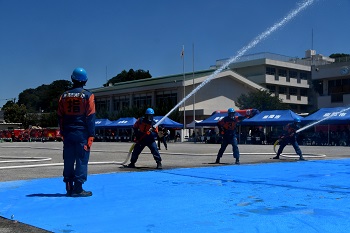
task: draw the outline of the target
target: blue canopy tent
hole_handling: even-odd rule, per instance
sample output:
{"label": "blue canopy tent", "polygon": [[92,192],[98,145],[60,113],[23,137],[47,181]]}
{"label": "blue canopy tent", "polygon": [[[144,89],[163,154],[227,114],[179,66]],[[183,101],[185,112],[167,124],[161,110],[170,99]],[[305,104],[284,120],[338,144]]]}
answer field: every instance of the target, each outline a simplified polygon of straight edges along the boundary
{"label": "blue canopy tent", "polygon": [[320,124],[324,125],[333,124],[349,124],[350,122],[350,112],[348,112],[349,109],[345,107],[336,107],[334,108],[322,108],[317,111],[314,113],[302,119],[302,123],[305,124],[309,124],[315,122],[320,121]]}
{"label": "blue canopy tent", "polygon": [[111,122],[108,126],[109,127],[118,128],[123,129],[132,128],[135,123],[137,120],[136,118],[132,117],[127,117],[125,118],[120,118],[117,120]]}
{"label": "blue canopy tent", "polygon": [[[304,129],[314,126],[314,134],[310,137],[309,142],[312,145],[347,145],[350,143],[348,134],[343,132],[348,132],[347,128],[350,123],[350,108],[342,107],[336,107],[334,108],[322,108],[310,115],[302,119],[302,123],[306,125]],[[325,131],[328,134],[324,134]]]}
{"label": "blue canopy tent", "polygon": [[[167,128],[179,128],[179,129],[183,128],[183,124],[176,122],[167,117],[161,122],[160,126]],[[154,116],[154,120],[157,122],[163,118],[163,116]]]}
{"label": "blue canopy tent", "polygon": [[111,141],[130,141],[131,137],[132,131],[131,129],[136,121],[136,119],[132,117],[129,117],[125,118],[118,118],[120,119],[114,121],[110,121],[110,123],[105,125],[103,129],[109,130],[105,132],[103,134],[105,138],[104,139],[104,140]]}
{"label": "blue canopy tent", "polygon": [[[197,126],[217,126],[218,121],[222,119],[223,118],[228,115],[227,112],[214,112],[211,116],[204,120],[195,124]],[[236,112],[235,111],[235,116],[240,116],[242,115]]]}
{"label": "blue canopy tent", "polygon": [[110,120],[106,119],[95,119],[95,125],[96,131],[95,140],[98,141],[103,141],[106,133],[106,128],[111,122]]}
{"label": "blue canopy tent", "polygon": [[302,117],[301,117],[292,111],[290,110],[271,110],[267,111],[263,111],[260,113],[249,119],[246,119],[241,122],[241,125],[256,126],[270,126],[281,125],[285,125],[294,121],[294,119],[299,118],[300,118],[302,122]]}
{"label": "blue canopy tent", "polygon": [[105,127],[111,123],[111,121],[107,119],[95,119],[95,127],[97,128],[101,128]]}
{"label": "blue canopy tent", "polygon": [[[301,119],[303,118],[290,110],[270,110],[266,111],[263,111],[249,119],[246,119],[241,122],[241,126],[251,126],[256,128],[250,129],[247,138],[248,142],[250,137],[252,141],[258,138],[261,142],[270,143],[275,142],[278,138],[280,134],[283,129],[283,126],[293,122],[297,118]],[[257,130],[256,126],[260,126],[264,127],[264,132]],[[254,135],[258,135],[257,137]]]}

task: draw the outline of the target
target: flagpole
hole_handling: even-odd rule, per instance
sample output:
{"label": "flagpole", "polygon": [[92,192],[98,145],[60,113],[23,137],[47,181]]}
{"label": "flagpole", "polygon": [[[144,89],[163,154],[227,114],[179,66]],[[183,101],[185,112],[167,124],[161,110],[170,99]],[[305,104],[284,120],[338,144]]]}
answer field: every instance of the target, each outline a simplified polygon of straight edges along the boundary
{"label": "flagpole", "polygon": [[[185,62],[184,55],[184,44],[182,50],[183,67],[183,99],[185,99],[185,72],[185,64],[184,60]],[[185,130],[186,118],[185,113],[186,109],[185,111],[185,100],[183,103],[183,117],[184,115],[183,122],[183,140],[184,142]]]}
{"label": "flagpole", "polygon": [[[195,94],[193,94],[193,118],[194,126],[193,130],[194,132],[194,139],[193,139],[196,144],[196,134],[195,119]],[[194,43],[192,44],[193,56],[193,75],[192,73],[193,79],[193,90],[195,89],[194,74]]]}

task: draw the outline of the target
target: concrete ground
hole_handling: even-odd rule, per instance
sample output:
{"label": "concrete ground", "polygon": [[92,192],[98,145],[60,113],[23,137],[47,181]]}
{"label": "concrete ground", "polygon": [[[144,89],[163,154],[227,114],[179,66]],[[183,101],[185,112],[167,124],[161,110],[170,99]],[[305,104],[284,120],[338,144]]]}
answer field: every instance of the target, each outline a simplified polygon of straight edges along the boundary
{"label": "concrete ground", "polygon": [[[19,143],[0,143],[0,186],[8,181],[28,180],[40,178],[49,178],[62,177],[62,142],[47,142],[43,143],[39,142],[23,142]],[[163,170],[183,168],[216,167],[230,165],[234,163],[231,146],[227,147],[226,152],[221,160],[221,164],[213,164],[220,146],[219,144],[192,143],[169,143],[167,151],[162,146],[161,154],[163,161]],[[119,143],[94,142],[90,159],[89,174],[102,174],[126,172],[137,172],[150,170],[154,170],[156,165],[147,147],[140,156],[136,165],[139,169],[134,169],[124,168],[121,164],[125,159],[132,143]],[[292,146],[287,146],[284,152],[289,157],[283,157],[279,160],[270,159],[274,156],[273,145],[239,145],[241,156],[241,165],[248,164],[258,164],[292,162],[297,161],[297,156],[294,156],[294,152]],[[327,146],[323,147],[307,146],[300,146],[306,159],[311,160],[327,160],[334,159],[349,158],[350,154],[347,147],[337,147]],[[48,231],[24,224],[10,219],[12,217],[4,216],[0,213],[0,232],[48,232]],[[62,181],[62,187],[59,191],[64,192],[64,184]]]}

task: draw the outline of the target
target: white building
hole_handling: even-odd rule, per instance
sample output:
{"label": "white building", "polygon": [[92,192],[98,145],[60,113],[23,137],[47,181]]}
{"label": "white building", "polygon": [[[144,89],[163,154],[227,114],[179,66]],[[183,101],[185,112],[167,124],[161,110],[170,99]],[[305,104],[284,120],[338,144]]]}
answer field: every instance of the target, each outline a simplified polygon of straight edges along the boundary
{"label": "white building", "polygon": [[[225,110],[230,107],[237,108],[235,102],[240,95],[258,89],[268,90],[276,95],[291,106],[291,110],[297,113],[303,113],[315,108],[314,93],[312,89],[311,69],[312,65],[322,65],[331,63],[333,60],[318,54],[313,50],[307,50],[305,58],[301,59],[268,53],[262,53],[244,56],[238,61],[230,65],[229,68],[220,73],[207,84],[202,87],[199,91],[185,101],[185,106],[181,105],[178,110],[182,112],[185,110],[186,121],[181,123],[187,124],[193,121],[195,112],[195,119],[200,120],[204,119],[211,115],[213,111],[220,110]],[[90,90],[95,94],[97,112],[101,111],[105,111],[112,114],[117,112],[126,107],[136,107],[141,108],[145,106],[149,106],[153,107],[163,105],[175,106],[177,104],[196,87],[208,79],[214,72],[218,68],[228,60],[226,59],[217,61],[216,66],[208,70],[191,73],[181,74],[119,83],[106,87],[97,88]]]}
{"label": "white building", "polygon": [[334,63],[325,65],[316,65],[312,66],[312,77],[314,88],[317,93],[315,98],[316,102],[317,109],[326,107],[330,107],[349,106],[350,104],[350,57],[345,57],[340,59],[336,59]]}
{"label": "white building", "polygon": [[[120,110],[124,107],[137,107],[141,108],[145,106],[157,106],[167,104],[174,106],[182,100],[187,95],[211,76],[215,70],[208,70],[198,72],[161,77],[118,83],[112,86],[97,88],[90,90],[95,94],[95,99],[97,112],[105,110],[110,113],[116,112]],[[213,77],[211,81],[198,90],[195,94],[189,97],[185,102],[185,106],[181,105],[179,111],[185,111],[186,120],[185,124],[192,122],[195,111],[195,119],[198,120],[204,119],[211,115],[215,110],[225,110],[230,107],[237,108],[234,102],[241,94],[260,89],[264,89],[263,87],[230,70],[226,70]]]}

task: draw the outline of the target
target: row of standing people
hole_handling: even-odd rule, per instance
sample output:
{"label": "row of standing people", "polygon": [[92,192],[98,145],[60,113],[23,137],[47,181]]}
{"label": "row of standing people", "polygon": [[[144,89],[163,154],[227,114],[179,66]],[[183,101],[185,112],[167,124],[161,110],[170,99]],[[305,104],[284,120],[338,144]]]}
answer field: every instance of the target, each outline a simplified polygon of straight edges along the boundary
{"label": "row of standing people", "polygon": [[[71,79],[73,83],[73,87],[65,92],[60,96],[58,109],[57,113],[59,122],[60,130],[63,140],[63,158],[64,162],[63,175],[63,180],[66,186],[67,195],[74,197],[87,197],[92,195],[92,192],[84,190],[82,186],[87,180],[88,163],[90,155],[90,151],[95,135],[95,105],[94,94],[83,88],[88,80],[86,71],[82,68],[76,68],[71,75]],[[127,167],[134,168],[139,156],[145,147],[149,148],[156,163],[156,169],[162,169],[162,159],[159,150],[162,142],[167,150],[166,138],[169,132],[164,129],[159,130],[156,123],[153,118],[154,112],[153,108],[148,108],[145,113],[145,116],[138,119],[133,127],[135,138],[135,142],[130,161]],[[222,156],[228,145],[232,145],[233,156],[235,159],[235,164],[240,164],[240,159],[237,137],[237,125],[243,120],[245,116],[235,116],[235,112],[233,108],[228,108],[228,115],[219,121],[217,125],[223,138],[215,163],[219,163]],[[297,124],[301,119],[296,119],[295,123],[287,125],[287,134],[280,137],[280,147],[274,159],[278,159],[284,148],[288,143],[292,144],[296,152],[300,156],[300,160],[303,160],[302,154],[296,140],[297,134]],[[158,137],[158,145],[154,141]]]}

